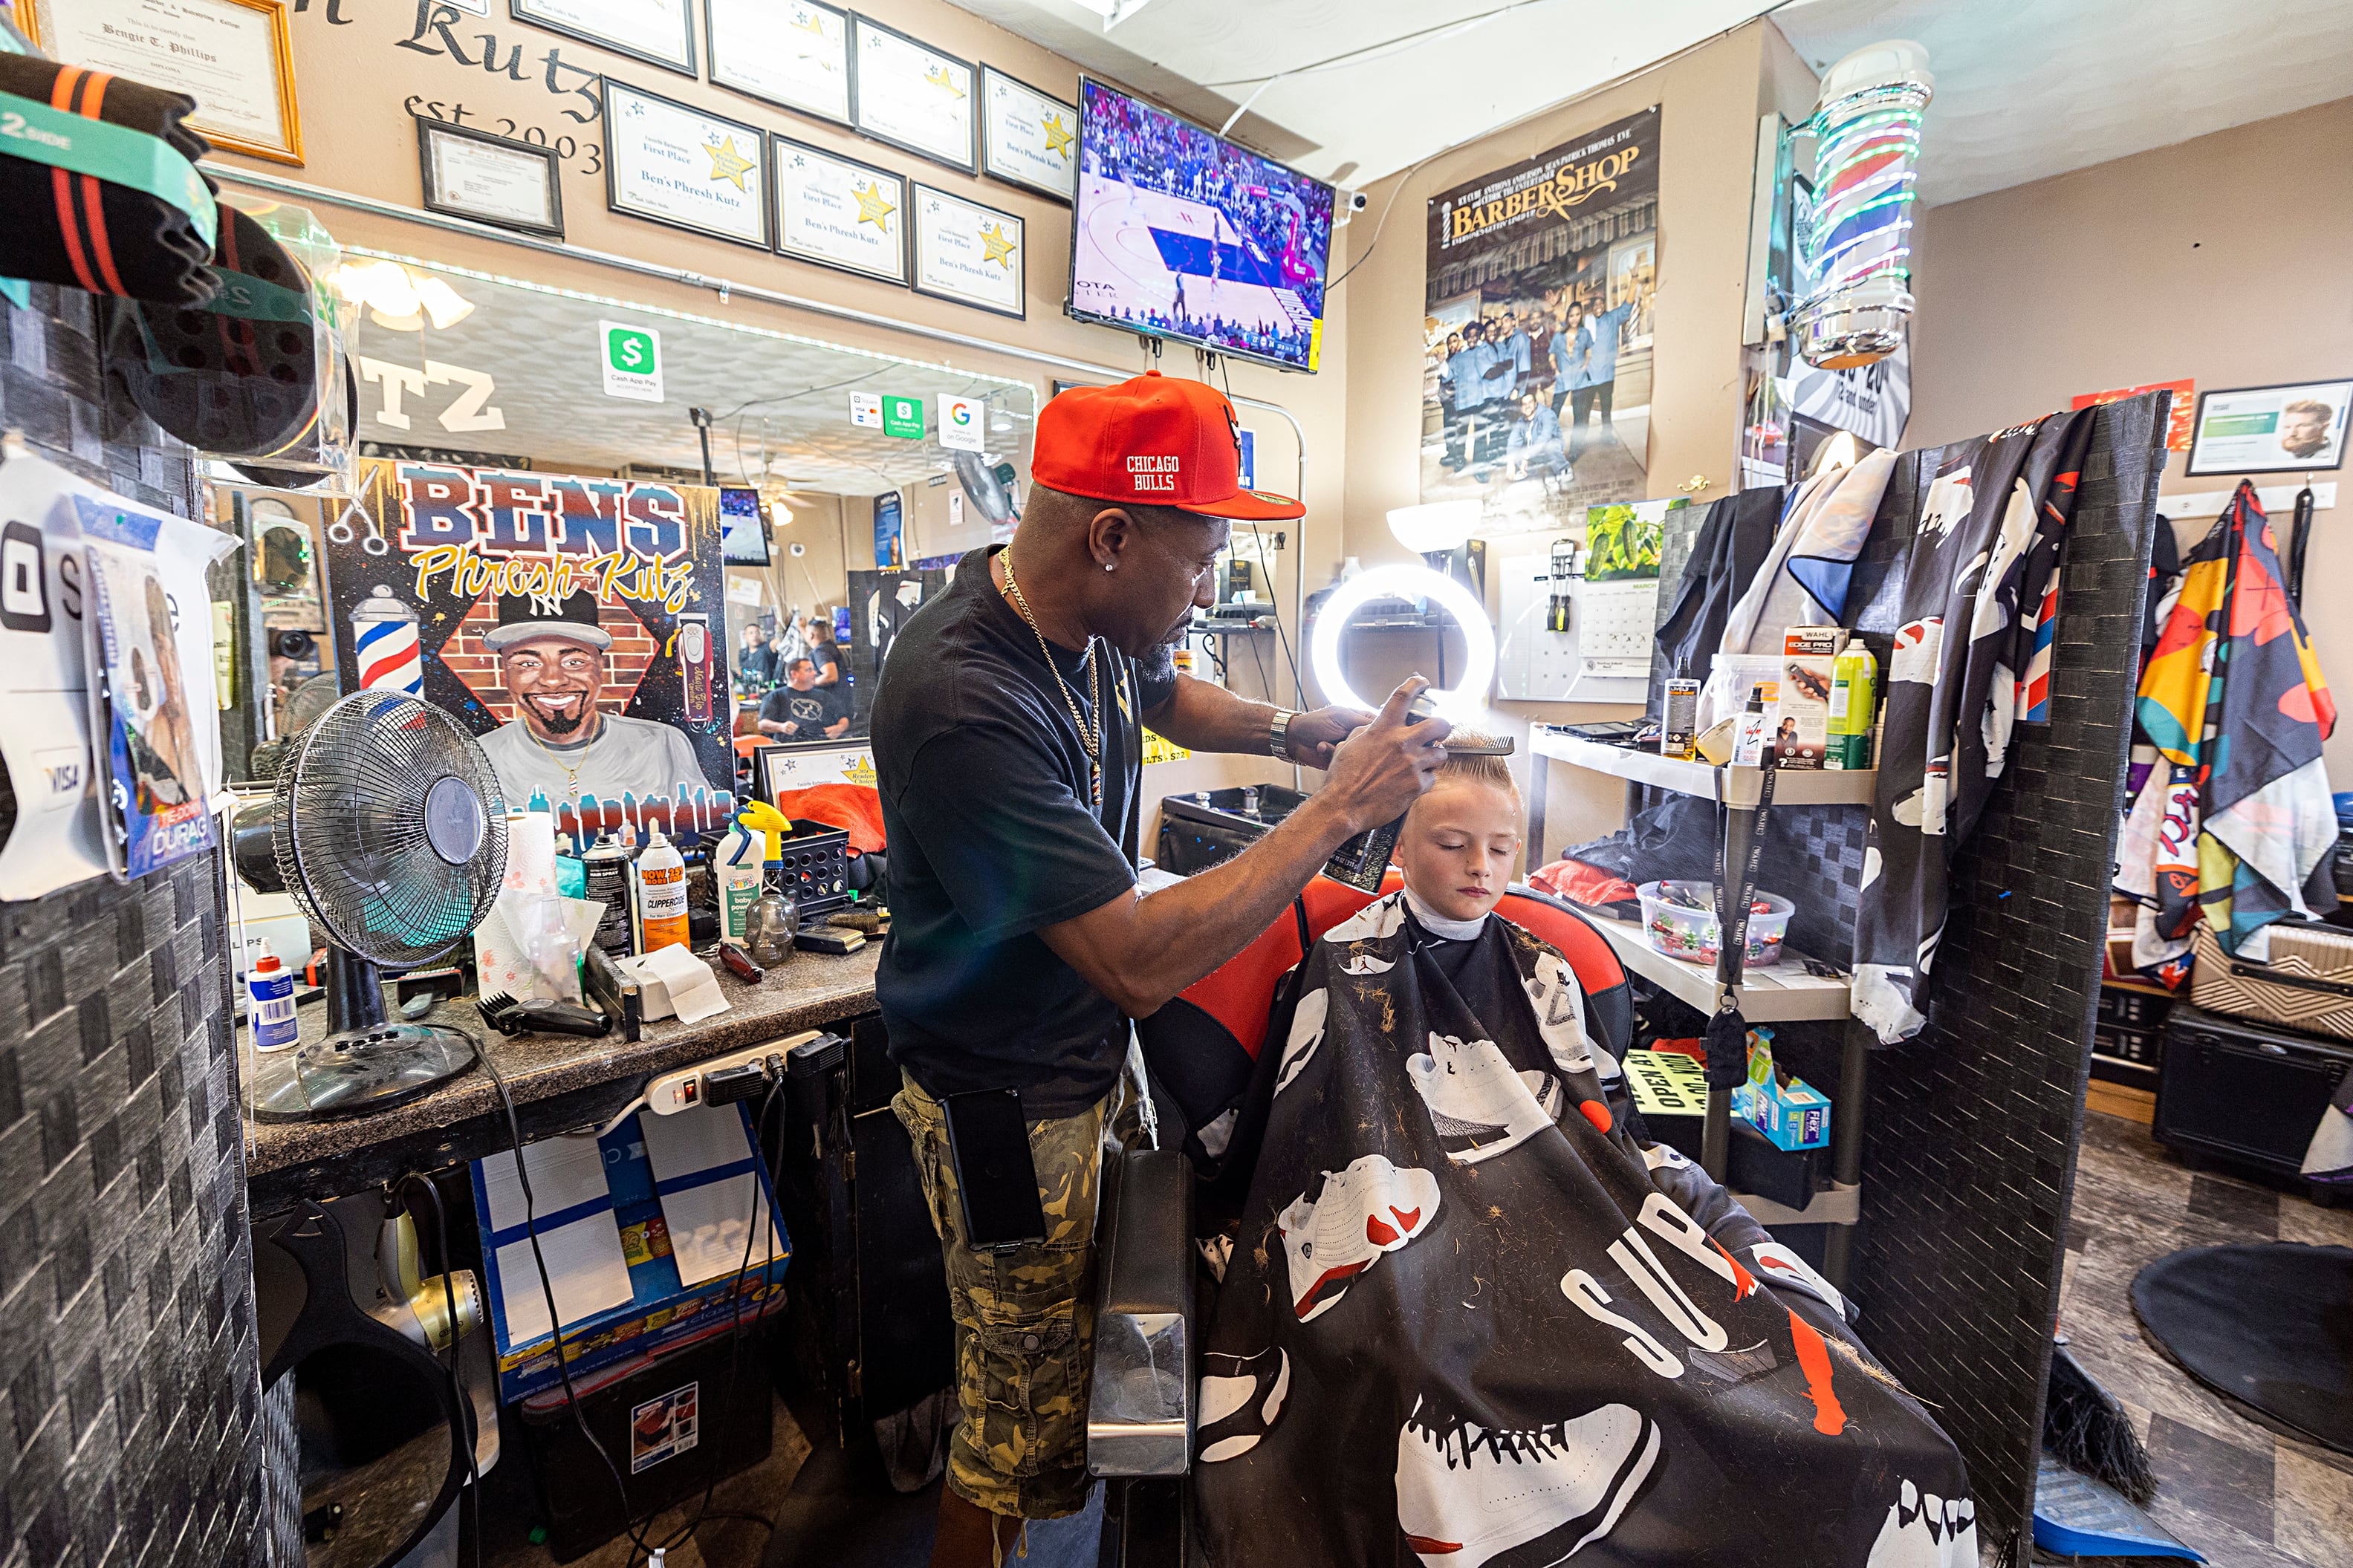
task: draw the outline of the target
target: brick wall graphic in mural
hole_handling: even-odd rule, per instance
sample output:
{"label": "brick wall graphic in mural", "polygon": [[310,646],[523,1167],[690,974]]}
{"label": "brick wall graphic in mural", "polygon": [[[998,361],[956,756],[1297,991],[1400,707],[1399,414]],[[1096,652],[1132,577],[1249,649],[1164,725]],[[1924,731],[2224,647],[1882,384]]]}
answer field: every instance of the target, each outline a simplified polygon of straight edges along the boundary
{"label": "brick wall graphic in mural", "polygon": [[551,809],[574,846],[616,827],[636,838],[657,821],[672,833],[723,826],[731,813],[733,763],[722,633],[723,574],[716,490],[696,487],[367,458],[362,462],[358,500],[327,530],[327,575],[343,689],[375,687],[410,690],[458,715],[479,739],[497,771],[509,809]]}

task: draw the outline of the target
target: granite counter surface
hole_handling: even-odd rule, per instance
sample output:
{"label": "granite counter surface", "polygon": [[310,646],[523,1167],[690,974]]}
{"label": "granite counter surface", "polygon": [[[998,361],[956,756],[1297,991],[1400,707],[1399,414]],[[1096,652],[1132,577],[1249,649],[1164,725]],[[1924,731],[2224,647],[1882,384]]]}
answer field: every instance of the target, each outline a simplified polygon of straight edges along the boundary
{"label": "granite counter surface", "polygon": [[[744,984],[723,970],[718,975],[729,1011],[688,1026],[671,1017],[643,1026],[638,1042],[534,1033],[505,1037],[485,1026],[471,999],[438,1007],[427,1021],[463,1029],[473,1037],[496,1068],[518,1108],[578,1090],[635,1079],[634,1094],[648,1078],[710,1057],[848,1020],[875,1008],[874,973],[881,944],[871,942],[856,953],[839,956],[803,952],[770,970],[761,984]],[[488,1115],[504,1115],[491,1075],[479,1066],[423,1098],[385,1111],[335,1120],[274,1123],[249,1120],[248,1177],[320,1162]],[[291,1067],[291,1050],[247,1059],[260,1087]],[[326,1027],[323,1007],[305,1007],[301,1011],[304,1039],[313,1038]]]}

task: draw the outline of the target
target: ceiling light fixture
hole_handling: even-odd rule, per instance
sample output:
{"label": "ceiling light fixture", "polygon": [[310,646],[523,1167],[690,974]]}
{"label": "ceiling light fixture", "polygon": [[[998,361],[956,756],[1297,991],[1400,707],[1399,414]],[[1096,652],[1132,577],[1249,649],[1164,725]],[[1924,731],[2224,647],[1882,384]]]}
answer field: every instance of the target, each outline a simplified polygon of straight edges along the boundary
{"label": "ceiling light fixture", "polygon": [[1075,5],[1103,18],[1103,30],[1107,33],[1120,23],[1130,18],[1149,4],[1151,0],[1075,0]]}
{"label": "ceiling light fixture", "polygon": [[1371,711],[1380,705],[1361,700],[1346,681],[1342,660],[1342,639],[1350,618],[1366,605],[1382,597],[1430,601],[1454,616],[1466,643],[1463,673],[1460,683],[1450,689],[1430,691],[1440,714],[1458,722],[1474,719],[1482,709],[1496,668],[1495,632],[1481,602],[1461,583],[1424,566],[1395,564],[1367,570],[1339,585],[1319,609],[1312,642],[1312,669],[1328,701]]}

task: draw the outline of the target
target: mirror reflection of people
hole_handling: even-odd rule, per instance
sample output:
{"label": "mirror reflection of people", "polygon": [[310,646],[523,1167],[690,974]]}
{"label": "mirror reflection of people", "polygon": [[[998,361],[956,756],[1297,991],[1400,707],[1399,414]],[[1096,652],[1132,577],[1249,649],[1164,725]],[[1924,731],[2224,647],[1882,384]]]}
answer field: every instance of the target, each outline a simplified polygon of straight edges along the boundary
{"label": "mirror reflection of people", "polygon": [[520,809],[536,794],[559,805],[591,795],[602,800],[670,795],[704,784],[703,770],[685,732],[674,726],[607,711],[598,702],[610,679],[608,653],[613,638],[597,624],[596,599],[586,592],[573,595],[555,614],[543,614],[539,600],[501,598],[499,624],[482,637],[485,647],[499,660],[501,684],[514,701],[515,718],[480,738],[511,807]]}
{"label": "mirror reflection of people", "polygon": [[776,661],[777,652],[768,639],[765,625],[755,620],[743,628],[742,646],[737,663],[737,676],[740,683],[748,689],[762,689],[775,685],[777,678]]}
{"label": "mirror reflection of people", "polygon": [[2279,437],[2282,447],[2290,456],[2300,458],[2316,458],[2326,451],[2329,444],[2335,411],[2326,403],[2314,399],[2301,399],[2285,405],[2283,408]]}
{"label": "mirror reflection of people", "polygon": [[149,647],[153,654],[152,686],[142,653],[134,644],[130,660],[136,708],[145,718],[124,725],[140,795],[139,809],[148,812],[187,803],[201,787],[198,760],[167,599],[160,581],[151,576],[145,582],[143,603]]}
{"label": "mirror reflection of people", "polygon": [[815,662],[805,654],[791,661],[785,687],[770,693],[762,707],[758,726],[761,732],[789,742],[805,742],[821,738],[836,738],[847,732],[852,719],[842,689],[817,686]]}
{"label": "mirror reflection of people", "polygon": [[813,615],[807,619],[805,633],[807,657],[812,659],[817,672],[816,685],[828,688],[839,685],[842,679],[842,666],[839,650],[834,640],[831,620],[821,615]]}

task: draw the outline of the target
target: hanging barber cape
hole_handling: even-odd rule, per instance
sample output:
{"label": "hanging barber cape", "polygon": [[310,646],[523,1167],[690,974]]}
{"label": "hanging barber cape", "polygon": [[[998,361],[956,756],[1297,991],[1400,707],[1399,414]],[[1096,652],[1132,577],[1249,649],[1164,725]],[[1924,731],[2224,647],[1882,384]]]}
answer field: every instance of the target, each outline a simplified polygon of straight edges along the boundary
{"label": "hanging barber cape", "polygon": [[1222,1568],[1376,1563],[1441,1568],[1652,1564],[1707,1568],[1781,1560],[1820,1568],[1975,1568],[1976,1533],[1959,1456],[1925,1412],[1848,1339],[1833,1291],[1680,1155],[1641,1146],[1608,1107],[1570,971],[1555,950],[1499,920],[1441,963],[1395,894],[1327,932],[1303,961],[1294,1010],[1269,1037],[1272,1096],[1264,1141],[1203,1355],[1195,1486],[1211,1562]]}
{"label": "hanging barber cape", "polygon": [[2039,661],[2047,677],[2048,628],[2055,624],[2058,552],[2074,505],[2079,472],[2095,409],[2065,413],[1922,456],[1936,465],[1904,569],[1897,630],[1886,675],[1883,737],[1857,911],[1853,1011],[1886,1044],[1910,1037],[1925,1026],[1926,984],[1946,921],[1951,856],[1973,829],[2003,765],[2021,709],[2037,706],[2029,678]]}
{"label": "hanging barber cape", "polygon": [[2226,952],[2263,958],[2265,926],[2291,914],[2311,916],[2337,907],[2328,863],[2338,832],[2321,748],[2335,724],[2333,700],[2282,573],[2272,530],[2250,481],[2242,481],[2211,530],[2188,555],[2179,589],[2142,677],[2136,716],[2170,769],[2161,808],[2136,802],[2136,816],[2158,815],[2172,831],[2161,836],[2153,884],[2158,934],[2186,942],[2201,911]]}

